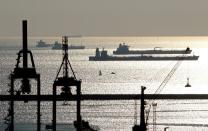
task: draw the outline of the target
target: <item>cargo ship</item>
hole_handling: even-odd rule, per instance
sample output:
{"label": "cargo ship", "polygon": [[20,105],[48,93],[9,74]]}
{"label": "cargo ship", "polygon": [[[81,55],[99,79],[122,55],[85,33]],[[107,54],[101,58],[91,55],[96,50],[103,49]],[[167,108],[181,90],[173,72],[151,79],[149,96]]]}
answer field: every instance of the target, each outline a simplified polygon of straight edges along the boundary
{"label": "cargo ship", "polygon": [[40,48],[45,47],[51,47],[53,45],[49,44],[45,44],[47,43],[42,40],[40,40],[39,42],[38,40],[36,47]]}
{"label": "cargo ship", "polygon": [[129,50],[129,47],[131,46],[129,46],[124,43],[122,44],[120,43],[118,48],[114,51],[113,50],[113,54],[120,55],[136,54],[189,54],[193,51],[188,47],[186,49],[174,50],[162,50],[161,47],[155,47],[154,49],[150,50]]}
{"label": "cargo ship", "polygon": [[[57,40],[53,45],[52,48],[54,50],[62,50],[62,45],[60,42],[59,44]],[[81,45],[70,45],[69,44],[68,49],[85,49],[85,46]]]}
{"label": "cargo ship", "polygon": [[96,48],[96,51],[95,56],[91,56],[89,57],[89,61],[172,61],[177,60],[175,61],[182,60],[198,60],[199,56],[193,55],[189,56],[185,55],[179,56],[159,56],[145,55],[141,54],[143,55],[131,56],[112,56],[108,55],[106,50],[99,51],[99,48]]}

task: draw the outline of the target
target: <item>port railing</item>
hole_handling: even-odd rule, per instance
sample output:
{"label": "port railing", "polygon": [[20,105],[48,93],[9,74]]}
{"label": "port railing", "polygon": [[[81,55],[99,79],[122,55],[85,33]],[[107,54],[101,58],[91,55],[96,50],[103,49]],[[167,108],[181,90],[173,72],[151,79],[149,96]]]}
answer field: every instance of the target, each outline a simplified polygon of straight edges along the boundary
{"label": "port railing", "polygon": [[[98,101],[99,100],[136,100],[141,98],[141,95],[139,94],[82,94],[81,96],[81,100],[84,101],[90,100],[94,100]],[[208,99],[208,94],[145,94],[144,98],[149,100],[153,99],[157,100],[168,99],[180,100],[185,99]],[[0,101],[12,101],[10,100],[17,101],[26,101],[24,100],[32,101],[38,101],[36,100],[45,101],[53,101],[53,95],[18,95],[10,96],[12,95],[0,95]],[[56,101],[76,101],[77,97],[76,95],[71,95],[68,97],[60,95],[56,95]]]}

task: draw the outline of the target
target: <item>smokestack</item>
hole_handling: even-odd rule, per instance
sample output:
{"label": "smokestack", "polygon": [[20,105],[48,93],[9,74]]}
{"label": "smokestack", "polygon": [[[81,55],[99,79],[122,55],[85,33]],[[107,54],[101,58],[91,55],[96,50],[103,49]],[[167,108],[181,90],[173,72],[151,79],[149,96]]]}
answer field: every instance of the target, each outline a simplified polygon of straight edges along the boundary
{"label": "smokestack", "polygon": [[23,20],[22,23],[22,32],[23,30],[22,34],[23,33],[22,35],[23,39],[22,37],[23,41],[23,68],[27,68],[28,67],[28,63],[27,60],[28,62],[27,53],[28,49],[27,48],[27,20]]}

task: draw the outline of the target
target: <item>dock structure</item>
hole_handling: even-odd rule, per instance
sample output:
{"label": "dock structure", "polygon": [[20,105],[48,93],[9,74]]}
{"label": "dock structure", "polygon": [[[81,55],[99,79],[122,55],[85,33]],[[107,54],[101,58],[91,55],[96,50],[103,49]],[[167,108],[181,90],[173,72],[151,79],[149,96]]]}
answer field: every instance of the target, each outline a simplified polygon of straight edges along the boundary
{"label": "dock structure", "polygon": [[[81,94],[81,101],[97,101],[120,100],[139,100],[141,99],[141,95],[139,94]],[[144,98],[148,100],[200,100],[204,100],[208,99],[208,94],[145,94]],[[12,101],[10,100],[17,101],[26,101],[24,100],[31,101],[37,101],[38,99],[41,101],[53,101],[53,95],[39,95],[41,96],[33,95],[23,95],[19,96],[15,95],[14,96],[8,95],[0,95],[0,101]],[[61,95],[56,95],[55,101],[76,101],[77,96],[75,95],[73,95],[65,97]]]}
{"label": "dock structure", "polygon": [[[9,112],[7,116],[8,122],[8,126],[6,131],[14,131],[14,101],[22,101],[26,102],[31,101],[37,101],[37,131],[41,131],[41,122],[40,101],[53,101],[53,108],[52,131],[56,131],[56,101],[77,101],[77,110],[76,114],[77,114],[75,125],[77,131],[83,131],[83,126],[81,116],[81,101],[104,100],[134,100],[139,99],[141,100],[140,127],[142,127],[142,130],[146,130],[146,127],[144,117],[144,99],[150,99],[159,100],[172,99],[176,100],[187,99],[208,99],[208,94],[144,94],[145,87],[142,87],[141,94],[81,94],[81,80],[77,80],[75,76],[74,72],[68,59],[68,40],[66,36],[62,38],[63,48],[63,60],[53,84],[53,90],[52,94],[46,95],[41,95],[40,75],[36,71],[32,53],[27,47],[27,21],[23,19],[22,23],[23,31],[23,49],[19,51],[16,65],[13,71],[10,76],[11,82],[11,87],[9,90],[10,95],[0,95],[0,101],[9,101],[10,105]],[[33,79],[37,81],[37,95],[30,94],[31,90],[30,80]],[[14,87],[16,80],[21,80],[22,84],[19,89]],[[71,94],[71,90],[72,86],[76,88],[76,94]],[[29,67],[28,62],[28,54],[31,59],[31,67]],[[61,93],[57,95],[57,88],[61,86]],[[72,72],[72,77],[68,73],[69,69],[68,64]],[[63,72],[63,76],[58,76],[62,68]],[[21,56],[23,61],[22,67],[20,64]],[[88,131],[92,131],[89,128]]]}
{"label": "dock structure", "polygon": [[144,90],[147,88],[143,86],[141,88],[141,97],[140,112],[140,125],[137,125],[135,122],[135,125],[134,125],[132,130],[135,131],[146,131],[147,129],[145,119],[145,107],[144,94]]}
{"label": "dock structure", "polygon": [[[41,124],[40,101],[47,100],[47,98],[52,98],[51,100],[53,103],[53,114],[52,127],[53,131],[56,131],[56,111],[57,91],[57,87],[61,86],[62,93],[61,91],[60,97],[63,100],[67,100],[68,96],[70,98],[72,95],[71,91],[71,87],[75,86],[76,88],[76,93],[75,98],[77,102],[77,120],[75,125],[74,126],[76,127],[77,131],[82,131],[83,128],[87,129],[91,131],[91,129],[88,124],[86,126],[86,122],[81,120],[81,80],[77,80],[71,65],[68,59],[68,37],[64,36],[62,40],[63,46],[63,60],[61,65],[59,69],[53,85],[53,91],[51,97],[47,95],[45,95],[45,99],[42,95],[41,97],[40,80],[40,74],[37,73],[36,70],[34,62],[32,53],[27,47],[27,20],[23,20],[22,22],[23,38],[23,49],[19,51],[16,65],[13,72],[10,74],[11,84],[10,83],[11,88],[9,90],[10,95],[1,95],[1,97],[0,101],[10,101],[8,112],[9,110],[9,112],[5,119],[7,120],[8,127],[4,130],[7,131],[14,131],[14,101],[20,100],[21,101],[27,102],[32,100],[37,101],[37,131],[41,131]],[[31,93],[31,89],[30,80],[33,79],[37,81],[37,95],[27,95]],[[21,80],[22,85],[21,85],[20,89],[15,88],[15,80]],[[69,69],[68,65],[69,65],[72,72],[73,76],[69,77],[68,71]],[[31,67],[29,67],[28,58],[28,54],[30,55],[31,61]],[[63,76],[59,77],[59,72],[60,74],[61,69],[63,69]],[[21,59],[23,62],[22,66],[20,66]],[[84,127],[87,126],[86,128]]]}

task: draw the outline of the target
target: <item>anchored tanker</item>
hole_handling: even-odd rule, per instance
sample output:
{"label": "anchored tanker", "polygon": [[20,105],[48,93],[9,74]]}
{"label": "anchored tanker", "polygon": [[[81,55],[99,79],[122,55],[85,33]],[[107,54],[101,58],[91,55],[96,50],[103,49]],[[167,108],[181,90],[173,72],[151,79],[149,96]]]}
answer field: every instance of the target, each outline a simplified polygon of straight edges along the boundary
{"label": "anchored tanker", "polygon": [[[55,50],[62,50],[62,44],[57,42],[58,41],[56,41],[53,46],[52,49]],[[85,46],[81,45],[70,45],[69,44],[68,49],[85,49]]]}
{"label": "anchored tanker", "polygon": [[193,51],[188,47],[186,49],[180,50],[161,50],[161,48],[160,47],[156,47],[152,50],[129,50],[129,46],[124,43],[123,44],[119,44],[119,46],[114,52],[113,50],[113,54],[120,55],[136,54],[189,54]]}
{"label": "anchored tanker", "polygon": [[38,40],[36,47],[40,48],[45,47],[51,47],[53,45],[49,44],[45,44],[47,43],[42,40],[40,40],[39,42]]}
{"label": "anchored tanker", "polygon": [[186,55],[180,56],[154,56],[150,55],[146,56],[147,55],[130,56],[110,56],[108,55],[106,50],[99,51],[99,48],[96,48],[96,52],[95,56],[91,56],[89,57],[89,61],[159,61],[176,60],[198,60],[199,56],[191,55],[193,56],[184,56]]}

